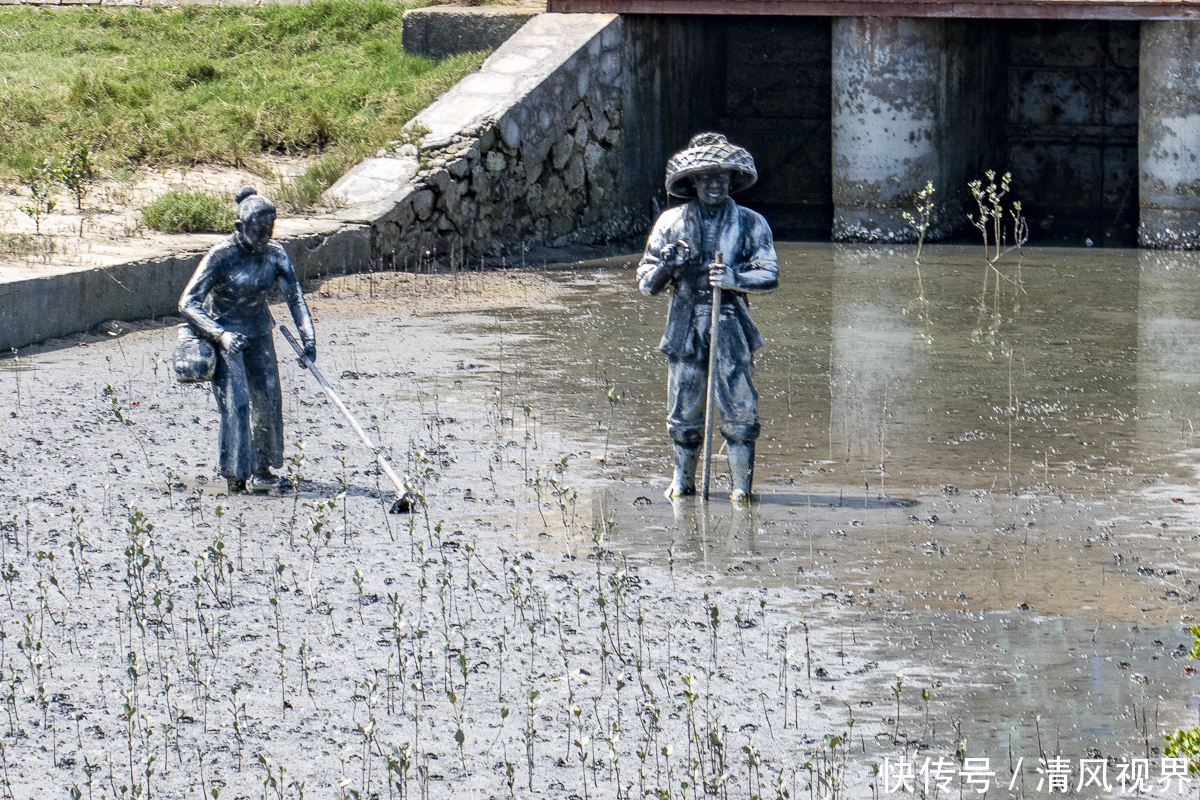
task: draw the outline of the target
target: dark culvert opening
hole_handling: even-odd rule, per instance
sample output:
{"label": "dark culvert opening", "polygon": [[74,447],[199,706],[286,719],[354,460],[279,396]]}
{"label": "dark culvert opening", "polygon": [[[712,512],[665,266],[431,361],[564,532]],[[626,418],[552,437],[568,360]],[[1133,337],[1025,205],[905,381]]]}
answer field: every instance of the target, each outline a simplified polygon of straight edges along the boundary
{"label": "dark culvert opening", "polygon": [[[831,153],[831,19],[827,17],[777,17],[628,15],[625,30],[631,56],[627,88],[627,165],[631,197],[648,217],[668,203],[661,181],[666,161],[696,132],[716,129],[753,152],[761,181],[737,200],[766,215],[779,239],[829,241],[833,216]],[[989,52],[980,61],[988,75],[971,78],[985,96],[955,97],[956,86],[947,86],[947,103],[972,103],[980,112],[963,117],[1000,130],[951,130],[951,134],[986,144],[987,153],[958,148],[968,170],[988,168],[1013,172],[1013,198],[1022,202],[1034,245],[1136,247],[1139,204],[1137,154],[1139,22],[1030,20],[963,20]],[[974,208],[962,187],[944,186],[939,192],[959,191],[965,198],[959,232],[949,240],[971,242],[976,234],[965,215]]]}
{"label": "dark culvert opening", "polygon": [[1013,21],[1006,24],[1008,43],[1008,112],[1006,122],[1008,169],[1013,173],[1015,194],[1022,198],[1031,230],[1031,243],[1081,245],[1089,239],[1097,246],[1136,247],[1138,220],[1138,167],[1137,160],[1139,23],[1119,21]]}

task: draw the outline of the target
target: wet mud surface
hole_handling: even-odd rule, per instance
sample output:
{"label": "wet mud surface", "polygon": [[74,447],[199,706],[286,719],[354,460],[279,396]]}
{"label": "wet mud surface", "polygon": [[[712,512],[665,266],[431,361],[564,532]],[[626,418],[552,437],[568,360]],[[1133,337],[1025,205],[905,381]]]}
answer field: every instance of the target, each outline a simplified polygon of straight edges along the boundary
{"label": "wet mud surface", "polygon": [[206,389],[176,385],[167,366],[174,329],[150,322],[32,349],[0,364],[5,431],[0,450],[4,595],[0,599],[0,730],[7,787],[16,798],[83,794],[245,797],[358,796],[611,797],[657,791],[723,796],[864,797],[887,793],[872,765],[915,759],[917,795],[952,796],[959,788],[922,787],[924,759],[990,758],[990,797],[1040,796],[1038,758],[1070,758],[1075,790],[1082,758],[1104,759],[1113,791],[1079,788],[1080,797],[1136,796],[1115,786],[1122,763],[1150,757],[1152,781],[1141,796],[1179,797],[1158,783],[1163,734],[1196,722],[1195,680],[1186,655],[1195,603],[1195,458],[1200,260],[1150,252],[1034,250],[990,275],[982,310],[983,262],[974,248],[927,248],[919,282],[911,250],[781,245],[781,290],[752,304],[767,343],[756,360],[762,419],[755,504],[734,510],[721,479],[711,502],[666,502],[665,359],[656,352],[667,301],[637,295],[627,258],[584,264],[570,270],[339,279],[307,289],[319,333],[319,365],[424,500],[413,515],[385,514],[394,494],[309,376],[281,358],[287,435],[299,492],[227,498],[214,471],[216,412]]}

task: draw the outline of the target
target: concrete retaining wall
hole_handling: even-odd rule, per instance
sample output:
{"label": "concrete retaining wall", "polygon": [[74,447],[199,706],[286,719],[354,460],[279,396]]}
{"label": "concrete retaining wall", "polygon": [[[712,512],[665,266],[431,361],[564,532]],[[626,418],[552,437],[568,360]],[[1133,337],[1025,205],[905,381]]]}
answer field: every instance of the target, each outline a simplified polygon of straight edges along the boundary
{"label": "concrete retaining wall", "polygon": [[[25,279],[0,282],[0,353],[81,332],[107,320],[130,320],[175,315],[181,293],[206,250],[222,236],[187,236],[173,252],[163,252],[109,267],[64,271]],[[301,280],[361,270],[370,258],[370,226],[320,223],[286,226],[292,229],[275,237],[287,250]]]}
{"label": "concrete retaining wall", "polygon": [[406,53],[438,59],[457,54],[497,48],[530,19],[540,12],[537,8],[437,6],[406,11],[403,17],[402,44]]}
{"label": "concrete retaining wall", "polygon": [[997,150],[996,141],[1000,128],[995,97],[1004,95],[992,86],[998,74],[995,47],[979,22],[964,20],[866,18],[836,18],[833,24],[832,196],[834,208],[832,237],[837,241],[892,242],[916,241],[917,235],[902,216],[913,209],[915,196],[931,180],[937,192],[927,241],[947,237],[967,222],[962,211],[967,181],[979,176],[978,162]]}
{"label": "concrete retaining wall", "polygon": [[1139,198],[1140,207],[1139,240],[1144,247],[1200,249],[1200,21],[1156,21],[1143,23],[1140,31]]}

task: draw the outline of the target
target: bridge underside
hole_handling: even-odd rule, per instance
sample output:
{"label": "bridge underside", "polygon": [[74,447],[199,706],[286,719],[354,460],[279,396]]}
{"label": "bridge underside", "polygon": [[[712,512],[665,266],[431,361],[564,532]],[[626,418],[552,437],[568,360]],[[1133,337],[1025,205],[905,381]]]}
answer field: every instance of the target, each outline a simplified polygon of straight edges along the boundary
{"label": "bridge underside", "polygon": [[548,0],[547,10],[554,12],[576,12],[667,15],[760,16],[854,16],[932,18],[1034,19],[1175,20],[1200,19],[1200,9],[1191,0]]}
{"label": "bridge underside", "polygon": [[[1022,200],[1034,241],[1041,244],[1193,247],[1200,238],[1200,23],[1181,20],[1079,19],[1010,19],[779,14],[772,16],[696,14],[631,14],[625,17],[626,56],[627,170],[632,197],[662,194],[660,178],[666,158],[699,129],[717,129],[749,148],[759,162],[761,181],[742,201],[766,213],[781,236],[856,241],[908,241],[914,234],[901,218],[927,180],[938,190],[932,238],[961,234],[971,202],[966,183],[990,169],[1013,174],[1013,197]],[[758,5],[737,0],[719,6],[744,10]],[[1053,3],[1054,7],[1093,8],[1098,4]],[[775,3],[812,9],[812,3]]]}

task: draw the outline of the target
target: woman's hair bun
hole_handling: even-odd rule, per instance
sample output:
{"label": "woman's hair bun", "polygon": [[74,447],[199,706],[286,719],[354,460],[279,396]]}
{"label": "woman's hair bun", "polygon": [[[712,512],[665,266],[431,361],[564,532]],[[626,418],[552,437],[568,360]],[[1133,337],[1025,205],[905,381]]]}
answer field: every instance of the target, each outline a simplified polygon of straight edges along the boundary
{"label": "woman's hair bun", "polygon": [[234,195],[234,200],[236,204],[240,204],[242,201],[251,196],[256,195],[256,191],[254,187],[247,185],[240,188]]}

